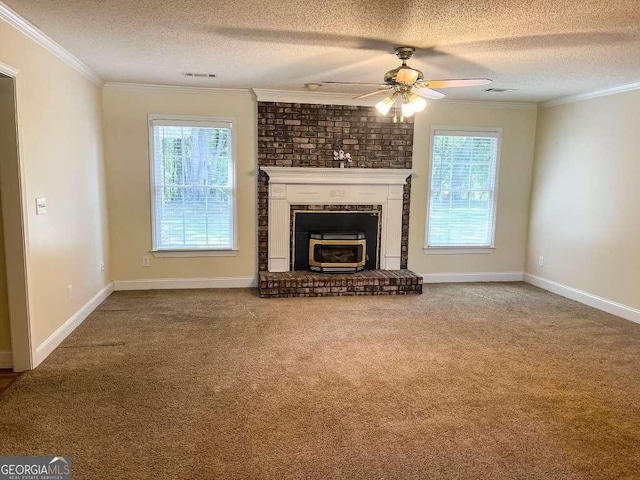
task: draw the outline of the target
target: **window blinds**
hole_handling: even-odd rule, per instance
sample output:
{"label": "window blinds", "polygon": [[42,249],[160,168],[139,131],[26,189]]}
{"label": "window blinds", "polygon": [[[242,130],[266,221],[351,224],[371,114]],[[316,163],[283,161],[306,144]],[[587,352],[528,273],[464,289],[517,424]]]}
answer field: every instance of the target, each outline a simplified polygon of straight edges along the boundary
{"label": "window blinds", "polygon": [[154,250],[232,249],[234,244],[234,177],[232,151],[232,126],[230,122],[208,122],[156,119],[151,122],[153,137],[153,192],[154,214]]}
{"label": "window blinds", "polygon": [[495,217],[495,197],[499,132],[471,132],[448,130],[435,130],[433,138],[432,162],[428,220],[428,247],[492,247]]}

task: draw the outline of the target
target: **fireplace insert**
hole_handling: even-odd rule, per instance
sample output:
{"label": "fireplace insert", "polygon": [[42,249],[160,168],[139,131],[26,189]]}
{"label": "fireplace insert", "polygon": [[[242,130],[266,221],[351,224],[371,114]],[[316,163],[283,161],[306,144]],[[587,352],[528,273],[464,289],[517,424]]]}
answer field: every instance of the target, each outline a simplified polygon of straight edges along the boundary
{"label": "fireplace insert", "polygon": [[365,233],[321,233],[313,232],[309,234],[309,266],[312,271],[335,273],[351,273],[363,270],[366,263],[366,238]]}
{"label": "fireplace insert", "polygon": [[380,211],[300,211],[292,210],[292,221],[291,270],[310,270],[324,272],[353,272],[378,268],[380,221]]}

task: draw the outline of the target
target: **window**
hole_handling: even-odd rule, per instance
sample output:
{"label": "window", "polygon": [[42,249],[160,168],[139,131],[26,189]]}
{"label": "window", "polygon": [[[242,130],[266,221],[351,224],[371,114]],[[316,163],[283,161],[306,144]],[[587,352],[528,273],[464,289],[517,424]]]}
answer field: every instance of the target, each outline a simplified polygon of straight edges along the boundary
{"label": "window", "polygon": [[458,253],[490,253],[494,243],[498,159],[500,147],[501,133],[500,129],[466,130],[451,128],[434,128],[432,134],[432,152],[429,190],[425,252],[430,253],[441,253],[447,250],[458,249]]}
{"label": "window", "polygon": [[153,245],[153,251],[227,251],[235,249],[235,179],[233,153],[233,125],[231,120],[221,119],[170,117],[149,115],[150,126]]}

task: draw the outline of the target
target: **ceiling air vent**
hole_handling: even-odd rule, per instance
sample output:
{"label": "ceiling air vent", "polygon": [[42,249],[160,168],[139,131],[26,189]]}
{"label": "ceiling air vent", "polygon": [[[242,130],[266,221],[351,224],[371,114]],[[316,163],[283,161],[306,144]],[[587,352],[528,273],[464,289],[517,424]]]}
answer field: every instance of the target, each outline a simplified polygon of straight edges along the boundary
{"label": "ceiling air vent", "polygon": [[203,73],[187,72],[183,75],[185,75],[185,77],[198,78],[216,78],[217,76],[216,74],[208,73]]}
{"label": "ceiling air vent", "polygon": [[496,93],[503,93],[512,92],[516,90],[517,89],[501,88],[489,88],[484,90],[485,92]]}

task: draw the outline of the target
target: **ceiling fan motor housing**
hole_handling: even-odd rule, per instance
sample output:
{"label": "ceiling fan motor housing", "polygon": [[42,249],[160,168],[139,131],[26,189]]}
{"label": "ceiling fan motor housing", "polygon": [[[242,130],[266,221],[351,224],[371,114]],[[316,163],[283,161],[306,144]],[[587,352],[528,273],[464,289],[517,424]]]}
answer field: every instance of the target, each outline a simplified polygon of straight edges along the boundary
{"label": "ceiling fan motor housing", "polygon": [[402,46],[394,48],[396,56],[404,62],[412,57],[415,51],[415,47],[403,46]]}
{"label": "ceiling fan motor housing", "polygon": [[391,85],[412,85],[418,81],[423,81],[423,76],[422,72],[407,65],[406,61],[412,57],[415,51],[414,47],[403,46],[395,48],[395,53],[398,58],[402,60],[402,65],[395,69],[386,72],[384,79],[384,83]]}
{"label": "ceiling fan motor housing", "polygon": [[415,83],[424,79],[422,72],[409,66],[403,64],[403,65],[386,73],[384,77],[384,81],[386,84],[393,85],[401,84],[406,85],[412,85]]}

